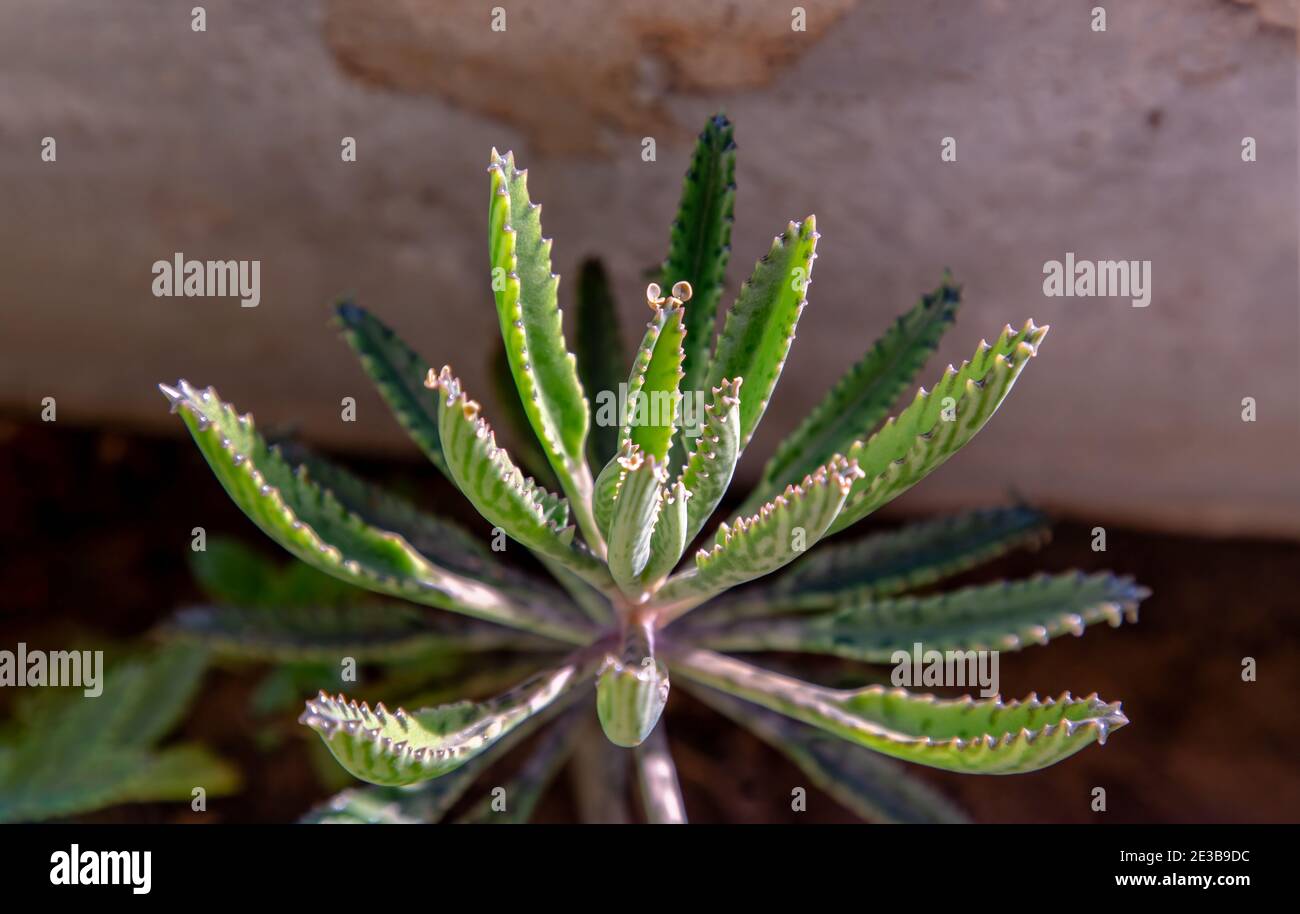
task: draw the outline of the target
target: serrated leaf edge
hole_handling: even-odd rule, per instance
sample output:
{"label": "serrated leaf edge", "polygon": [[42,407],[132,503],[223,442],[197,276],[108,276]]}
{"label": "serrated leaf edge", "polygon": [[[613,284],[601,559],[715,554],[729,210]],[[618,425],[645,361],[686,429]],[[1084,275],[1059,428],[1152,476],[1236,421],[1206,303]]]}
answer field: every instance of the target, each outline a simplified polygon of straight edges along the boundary
{"label": "serrated leaf edge", "polygon": [[720,524],[713,546],[700,549],[695,556],[698,569],[705,570],[720,558],[735,541],[756,535],[756,529],[760,532],[770,519],[793,502],[809,496],[813,489],[835,485],[845,496],[850,491],[855,480],[863,478],[863,474],[856,461],[837,454],[813,473],[806,476],[800,484],[788,484],[783,493],[766,502],[753,515],[736,518],[729,524],[725,522]]}
{"label": "serrated leaf edge", "polygon": [[486,455],[501,481],[505,483],[518,495],[539,525],[553,533],[560,542],[566,545],[572,544],[576,528],[568,522],[568,502],[564,497],[547,491],[524,473],[511,459],[505,449],[497,445],[492,427],[481,414],[481,405],[466,395],[459,378],[454,375],[450,366],[444,366],[437,375],[430,369],[424,383],[427,388],[441,392],[446,397],[446,408],[453,410],[459,409],[466,420],[471,423],[475,437],[486,441]]}

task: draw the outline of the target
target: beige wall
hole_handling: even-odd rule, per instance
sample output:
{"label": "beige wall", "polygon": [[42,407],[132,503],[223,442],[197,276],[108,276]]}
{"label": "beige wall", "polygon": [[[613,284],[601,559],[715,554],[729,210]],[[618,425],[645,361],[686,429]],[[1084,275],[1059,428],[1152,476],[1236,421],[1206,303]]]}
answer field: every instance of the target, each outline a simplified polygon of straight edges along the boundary
{"label": "beige wall", "polygon": [[[736,120],[741,158],[731,288],[787,220],[816,212],[822,236],[810,299],[784,379],[742,472],[749,473],[895,315],[950,267],[965,287],[966,306],[940,355],[959,360],[1006,321],[1053,324],[1041,354],[984,435],[903,501],[914,510],[1002,501],[1012,492],[1083,518],[1213,532],[1300,533],[1300,324],[1297,287],[1296,37],[1292,2],[1111,0],[1105,34],[1089,30],[1091,1],[807,2],[808,32],[790,31],[790,3],[675,0],[640,3],[507,1],[507,32],[489,30],[487,4],[402,0],[243,0],[207,3],[207,33],[190,31],[189,3],[12,0],[0,7],[0,310],[0,410],[34,416],[43,396],[57,397],[60,421],[116,423],[180,432],[153,385],[179,376],[214,385],[264,424],[297,421],[307,437],[345,450],[407,448],[345,348],[325,326],[328,301],[350,289],[436,363],[452,361],[474,390],[485,391],[482,363],[496,321],[485,277],[486,156],[492,145],[516,150],[553,237],[565,302],[577,259],[593,251],[606,255],[625,305],[629,343],[639,327],[644,268],[660,259],[693,132],[719,106]],[[262,260],[262,305],[151,297],[149,265],[178,251],[197,258]],[[1041,266],[1069,250],[1089,259],[1151,259],[1155,294],[1145,310],[1115,299],[1045,299]],[[340,423],[338,401],[356,395],[361,421]],[[359,162],[340,162],[340,137],[357,137]],[[957,138],[958,162],[939,162],[941,137]],[[58,162],[40,162],[41,137],[57,138]],[[657,137],[658,162],[640,160],[641,137]],[[1240,161],[1244,135],[1258,140],[1258,162]],[[1258,422],[1240,421],[1244,396],[1258,399]]]}

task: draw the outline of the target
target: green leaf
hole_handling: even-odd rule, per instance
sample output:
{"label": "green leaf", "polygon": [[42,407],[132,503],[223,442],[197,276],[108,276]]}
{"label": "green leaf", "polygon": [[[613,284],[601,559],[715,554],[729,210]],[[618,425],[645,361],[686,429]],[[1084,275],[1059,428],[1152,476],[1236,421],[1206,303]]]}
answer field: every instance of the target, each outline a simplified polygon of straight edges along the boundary
{"label": "green leaf", "polygon": [[865,476],[856,482],[845,508],[830,529],[833,534],[858,521],[916,484],[960,449],[983,427],[1010,391],[1021,371],[1035,354],[1048,329],[1029,321],[1019,333],[1007,326],[992,347],[984,342],[972,358],[959,368],[949,367],[931,392],[921,388],[913,402],[865,442],[854,442],[847,456],[857,461]]}
{"label": "green leaf", "polygon": [[501,650],[547,650],[559,647],[555,642],[519,631],[475,621],[437,616],[405,604],[372,602],[361,605],[305,607],[284,605],[276,607],[195,606],[180,610],[165,630],[168,636],[206,646],[220,654],[275,662],[319,662],[337,664],[340,657],[351,657],[360,662],[392,662],[423,657],[438,652],[462,653]]}
{"label": "green leaf", "polygon": [[[239,779],[235,770],[198,747],[154,748],[177,722],[195,695],[207,660],[203,650],[177,645],[140,659],[117,665],[100,679],[101,694],[92,698],[80,691],[39,701],[26,723],[14,729],[0,748],[0,822],[31,821],[78,814],[126,802],[189,799],[193,786],[204,786],[211,797],[226,794],[238,788]],[[82,679],[92,688],[85,668]]]}
{"label": "green leaf", "polygon": [[961,293],[946,277],[942,285],[897,320],[856,365],[843,376],[792,435],[781,444],[764,469],[761,480],[746,505],[758,505],[788,484],[799,480],[838,453],[846,453],[856,440],[866,437],[885,416],[932,353],[955,318]]}
{"label": "green leaf", "polygon": [[453,771],[437,778],[405,787],[370,786],[346,789],[312,810],[299,821],[305,824],[406,824],[437,823],[450,811],[484,771],[504,756],[551,718],[557,706],[564,703],[563,699],[555,705],[533,716]]}
{"label": "green leaf", "polygon": [[835,611],[765,619],[747,619],[711,628],[692,628],[692,642],[725,652],[769,650],[820,653],[879,663],[894,662],[896,651],[910,655],[916,643],[926,650],[1015,651],[1033,643],[1042,644],[1066,632],[1081,636],[1087,626],[1104,619],[1116,628],[1124,620],[1136,622],[1139,601],[1149,593],[1128,579],[1102,573],[1089,576],[1076,572],[1056,576],[1038,575],[1025,580],[969,587],[930,596],[886,598],[845,605]]}
{"label": "green leaf", "polygon": [[300,467],[296,470],[256,432],[251,415],[240,416],[211,389],[199,391],[182,379],[176,388],[159,385],[183,420],[220,482],[237,505],[269,536],[305,563],[354,585],[576,643],[586,640],[587,634],[542,600],[525,602],[489,584],[440,567],[418,552],[401,534],[368,525]]}
{"label": "green leaf", "polygon": [[635,754],[638,782],[647,820],[651,824],[687,824],[687,818],[676,769],[667,741],[665,727],[661,726],[650,733],[646,741],[637,747]]}
{"label": "green leaf", "polygon": [[523,824],[530,820],[542,795],[566,761],[574,748],[579,717],[575,711],[570,711],[542,734],[521,768],[500,787],[504,790],[504,809],[493,808],[497,798],[491,792],[476,803],[456,821],[462,824]]}
{"label": "green leaf", "polygon": [[659,507],[650,541],[649,552],[646,563],[640,574],[642,593],[653,593],[658,590],[678,563],[688,543],[687,533],[689,493],[680,481],[670,486],[662,486],[659,495]]}
{"label": "green leaf", "polygon": [[516,170],[512,152],[501,157],[494,148],[490,163],[489,247],[494,292],[502,335],[519,395],[535,433],[573,505],[576,518],[592,548],[599,554],[603,546],[589,512],[592,480],[584,457],[590,418],[586,398],[576,372],[576,358],[566,350],[557,295],[559,277],[551,271],[550,240],[542,237],[539,206],[531,203],[526,184],[526,172]]}
{"label": "green leaf", "polygon": [[136,769],[122,784],[116,802],[151,802],[161,800],[193,800],[193,789],[201,786],[207,795],[214,797],[228,795],[240,789],[242,781],[237,770],[201,745],[183,744],[165,748],[140,760]]}
{"label": "green leaf", "polygon": [[761,585],[717,600],[702,609],[698,621],[703,624],[724,620],[792,612],[828,610],[929,585],[994,558],[1020,545],[1037,545],[1048,538],[1047,518],[1026,506],[972,511],[952,516],[917,522],[850,542],[819,544],[819,548],[794,563],[789,571]]}
{"label": "green leaf", "polygon": [[103,750],[98,753],[94,771],[70,772],[61,767],[56,772],[42,772],[40,777],[28,776],[34,769],[34,762],[28,757],[0,758],[0,823],[31,822],[88,812],[135,800],[129,798],[125,786],[130,782],[142,760],[138,753]]}
{"label": "green leaf", "polygon": [[578,373],[583,386],[594,398],[591,430],[588,441],[588,457],[592,466],[603,466],[617,453],[619,442],[619,427],[617,422],[600,422],[602,396],[617,398],[619,385],[624,379],[624,367],[627,363],[619,327],[617,308],[610,289],[607,275],[601,262],[595,258],[583,261],[580,268],[575,299],[576,319],[576,356]]}
{"label": "green leaf", "polygon": [[1016,547],[1043,543],[1048,535],[1048,521],[1042,513],[1027,507],[1013,507],[977,510],[930,520],[909,523],[897,529],[871,535],[854,542],[824,544],[773,583],[772,593],[788,596],[821,593],[838,596],[884,596],[929,585],[997,557]]}
{"label": "green leaf", "polygon": [[700,550],[696,555],[695,568],[678,574],[668,580],[655,596],[662,624],[666,624],[707,599],[727,589],[768,574],[796,559],[821,538],[843,506],[854,480],[861,475],[855,464],[838,457],[803,481],[800,487],[791,487],[751,517],[720,525],[712,548]]}
{"label": "green leaf", "polygon": [[734,128],[722,114],[712,117],[699,136],[689,169],[686,174],[677,216],[672,227],[669,253],[662,272],[661,285],[667,290],[680,281],[689,282],[694,290],[693,300],[686,314],[686,329],[683,390],[696,391],[704,387],[730,248],[736,186]]}
{"label": "green leaf", "polygon": [[544,710],[581,681],[588,681],[595,667],[595,654],[589,650],[576,652],[556,668],[537,674],[501,696],[482,702],[461,702],[409,712],[399,709],[390,713],[381,703],[372,711],[365,703],[348,702],[344,695],[332,697],[323,692],[308,703],[299,721],[317,731],[339,763],[357,778],[379,785],[403,786],[438,777],[459,768],[534,715]]}
{"label": "green leaf", "polygon": [[684,309],[671,298],[668,306],[656,305],[654,318],[649,322],[627,382],[627,408],[620,440],[630,440],[644,452],[666,467],[681,396],[679,386],[682,376],[683,343],[684,334],[683,319]]}
{"label": "green leaf", "polygon": [[[116,669],[104,686],[104,694],[91,703],[95,707],[89,712],[96,723],[77,729],[78,740],[88,739],[92,732],[119,745],[142,749],[158,742],[178,723],[197,692],[207,664],[207,654],[202,648],[177,646],[161,650],[144,659],[126,664]],[[116,694],[108,695],[111,686]]]}
{"label": "green leaf", "polygon": [[514,453],[518,454],[521,463],[528,473],[546,487],[555,488],[559,486],[559,482],[551,468],[545,452],[535,434],[519,396],[505,349],[501,346],[496,348],[491,360],[490,375],[492,393],[508,428]]}
{"label": "green leaf", "polygon": [[780,375],[795,332],[795,327],[806,302],[806,291],[810,282],[818,234],[815,229],[815,217],[810,216],[801,223],[791,222],[783,234],[776,237],[770,250],[757,264],[727,316],[707,375],[710,388],[721,386],[724,379],[744,379],[746,394],[740,405],[741,448],[747,445],[765,410]]}
{"label": "green leaf", "polygon": [[534,588],[539,582],[534,578],[514,573],[489,550],[481,537],[476,537],[454,522],[423,512],[406,500],[379,486],[362,479],[344,468],[299,445],[281,446],[281,452],[288,462],[303,466],[318,484],[329,490],[342,505],[371,525],[395,532],[404,538],[418,551],[443,567],[471,576],[507,586]]}
{"label": "green leaf", "polygon": [[445,366],[438,378],[427,381],[442,391],[439,407],[439,428],[447,461],[453,480],[483,517],[514,539],[540,554],[562,564],[595,586],[605,588],[610,582],[607,569],[591,551],[574,542],[574,527],[568,524],[569,502],[540,488],[531,478],[526,479],[504,450],[497,446],[491,427],[480,415],[481,407],[464,393],[460,380]]}
{"label": "green leaf", "polygon": [[627,464],[632,461],[633,453],[632,441],[624,441],[615,455],[604,467],[596,477],[593,492],[593,517],[604,539],[608,540],[615,511],[617,494],[627,473]]}
{"label": "green leaf", "polygon": [[336,320],[344,338],[359,357],[364,368],[401,425],[435,466],[446,475],[447,471],[438,437],[433,397],[421,386],[430,366],[396,336],[392,330],[364,309],[347,300],[336,305]]}
{"label": "green leaf", "polygon": [[640,577],[649,559],[651,541],[663,501],[663,486],[667,475],[665,466],[652,455],[646,456],[634,442],[626,457],[618,458],[624,471],[614,495],[613,513],[608,532],[608,560],[609,570],[615,581],[628,597],[637,600],[643,591]]}
{"label": "green leaf", "polygon": [[597,678],[597,712],[602,728],[610,742],[623,747],[633,747],[641,744],[655,727],[667,702],[670,690],[668,671],[655,657],[653,624],[648,620],[629,620],[626,624],[623,643],[618,653],[607,653]]}
{"label": "green leaf", "polygon": [[609,542],[607,557],[611,572],[626,595],[637,603],[657,589],[679,560],[687,545],[686,530],[689,495],[681,481],[668,487],[666,466],[651,457],[647,458],[638,446],[628,439],[596,479],[594,509],[597,522]]}
{"label": "green leaf", "polygon": [[[189,553],[188,557],[192,573],[199,587],[208,598],[224,603],[254,605],[265,605],[266,593],[280,588],[281,567],[233,538],[211,537],[204,550]],[[324,576],[343,593],[348,586]]]}
{"label": "green leaf", "polygon": [[804,772],[814,784],[857,815],[872,822],[931,824],[965,823],[967,819],[950,801],[925,784],[905,774],[903,768],[873,752],[775,712],[708,688],[688,687],[692,695],[751,732],[786,756]]}
{"label": "green leaf", "polygon": [[1058,762],[1096,741],[1103,744],[1110,733],[1128,723],[1118,703],[1105,703],[1094,695],[1079,700],[1066,693],[1054,700],[1040,701],[1035,695],[1021,701],[1004,702],[1000,697],[976,701],[967,696],[955,701],[875,686],[850,691],[829,689],[760,669],[723,655],[696,648],[672,655],[673,669],[686,678],[752,702],[889,756],[947,770],[980,774],[1012,774],[1036,770]]}
{"label": "green leaf", "polygon": [[721,501],[729,486],[740,454],[740,381],[724,380],[713,389],[711,402],[705,406],[703,424],[697,431],[679,478],[680,482],[688,492],[686,542],[694,540]]}

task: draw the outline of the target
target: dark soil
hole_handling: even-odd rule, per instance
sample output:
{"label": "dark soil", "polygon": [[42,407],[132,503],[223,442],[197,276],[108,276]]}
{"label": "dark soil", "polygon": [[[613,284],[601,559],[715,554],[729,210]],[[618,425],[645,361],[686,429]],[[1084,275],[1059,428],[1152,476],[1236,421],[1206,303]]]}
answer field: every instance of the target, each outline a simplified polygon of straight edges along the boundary
{"label": "dark soil", "polygon": [[[1295,698],[1300,692],[1300,624],[1293,587],[1300,570],[1300,543],[1239,540],[1222,541],[1108,528],[1108,552],[1092,552],[1090,528],[1061,522],[1052,543],[1035,553],[1018,553],[968,575],[959,584],[1048,570],[1109,568],[1133,575],[1153,590],[1138,625],[1093,628],[1081,640],[1068,637],[1001,658],[1002,690],[1007,695],[1099,692],[1105,699],[1120,698],[1132,722],[1101,748],[1093,747],[1048,770],[1014,777],[971,777],[914,768],[981,821],[1050,822],[1255,822],[1300,820]],[[0,645],[65,646],[92,639],[135,640],[178,605],[199,598],[185,561],[193,526],[259,543],[260,535],[226,497],[189,442],[48,425],[0,424]],[[807,813],[790,810],[791,787],[807,785],[807,778],[783,757],[677,689],[666,720],[691,819],[698,822],[852,822],[856,818],[810,786]],[[248,701],[261,672],[216,670],[183,730],[242,766],[248,782],[240,795],[212,801],[203,821],[289,822],[331,792],[319,779],[312,760],[314,738],[287,716],[271,725],[278,743],[267,749],[266,722],[253,719]],[[433,472],[415,464],[351,463],[367,476],[417,481],[408,491],[425,503],[469,521],[464,504]],[[187,807],[143,805],[106,810],[87,818],[102,821],[172,821],[191,817]],[[576,815],[566,777],[560,777],[538,812],[543,821],[569,821]],[[1242,682],[1242,658],[1257,660],[1258,682]],[[1092,790],[1106,788],[1108,812],[1092,812]],[[0,717],[12,697],[0,692]]]}

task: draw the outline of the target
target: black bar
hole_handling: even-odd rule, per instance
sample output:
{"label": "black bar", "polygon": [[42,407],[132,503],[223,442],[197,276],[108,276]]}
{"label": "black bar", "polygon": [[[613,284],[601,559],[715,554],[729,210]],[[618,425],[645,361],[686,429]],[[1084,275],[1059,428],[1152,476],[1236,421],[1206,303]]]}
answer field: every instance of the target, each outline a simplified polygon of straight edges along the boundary
{"label": "black bar", "polygon": [[[406,904],[497,906],[512,899],[529,904],[573,903],[584,895],[625,904],[661,900],[768,898],[777,889],[828,899],[845,891],[861,899],[964,899],[971,903],[1043,890],[1083,900],[1114,895],[1181,900],[1192,894],[1228,903],[1242,891],[1263,887],[1276,893],[1291,883],[1296,826],[807,826],[698,826],[685,828],[571,826],[391,827],[30,825],[0,827],[0,867],[7,893],[119,896],[129,904],[143,895],[171,900],[291,899]],[[75,843],[84,867],[87,852],[112,851],[149,851],[149,892],[137,893],[126,871],[117,885],[52,884],[51,875]]]}

